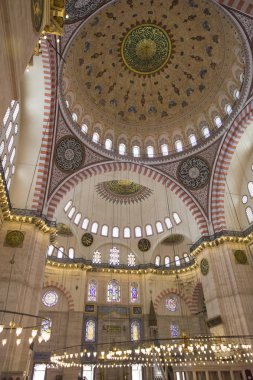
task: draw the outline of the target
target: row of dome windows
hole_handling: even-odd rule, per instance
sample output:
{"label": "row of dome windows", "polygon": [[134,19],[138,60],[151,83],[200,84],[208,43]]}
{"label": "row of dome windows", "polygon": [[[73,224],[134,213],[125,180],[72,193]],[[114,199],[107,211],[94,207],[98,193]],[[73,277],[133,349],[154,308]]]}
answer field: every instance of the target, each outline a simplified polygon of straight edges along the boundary
{"label": "row of dome windows", "polygon": [[[76,209],[73,205],[71,208],[72,202],[73,201],[69,201],[64,208],[64,210],[67,214],[71,220],[74,216],[73,222],[78,226],[80,223],[82,216],[80,212],[76,213]],[[156,232],[159,234],[165,231],[163,224],[160,220],[155,223]],[[143,236],[143,232],[141,226],[136,226],[134,229],[134,235],[136,238],[140,238]],[[151,236],[154,234],[154,230],[151,224],[147,224],[145,227],[146,236]],[[112,229],[112,237],[116,238],[120,238],[120,228],[115,225]],[[123,227],[123,238],[131,238],[131,231],[130,227]],[[101,235],[107,237],[109,236],[109,226],[105,224],[101,228]],[[92,222],[90,232],[96,234],[98,233],[99,226],[98,222]],[[176,225],[181,224],[181,219],[177,213],[173,211],[172,217]],[[84,218],[80,228],[87,230],[90,223],[90,221],[88,218]],[[164,220],[167,230],[170,230],[173,226],[170,218],[166,217]]]}
{"label": "row of dome windows", "polygon": [[[182,140],[177,139],[174,144],[176,153],[182,152],[184,148]],[[146,153],[147,157],[151,158],[155,156],[155,150],[154,146],[150,145],[146,147]],[[165,156],[169,155],[169,149],[168,144],[165,143],[160,145],[161,155]],[[141,156],[141,151],[140,146],[134,145],[132,148],[132,155],[137,158]],[[118,153],[121,155],[127,155],[127,149],[126,144],[120,143],[118,146]],[[193,147],[197,145],[197,138],[195,134],[191,133],[188,138],[189,138],[189,144]],[[104,143],[105,150],[112,150],[113,145],[113,141],[111,139],[107,138]],[[204,138],[208,138],[211,134],[210,130],[208,126],[204,126],[202,129],[202,133]],[[216,127],[219,128],[223,125],[221,117],[217,115],[213,120]],[[92,136],[92,141],[97,144],[100,142],[100,136],[98,132],[94,132]],[[225,107],[225,111],[228,116],[232,113],[232,107],[229,103]],[[88,134],[88,128],[87,124],[81,124],[81,130],[84,134]],[[77,122],[78,118],[76,113],[72,113],[72,118],[74,122]],[[240,94],[238,89],[236,93],[239,99]]]}

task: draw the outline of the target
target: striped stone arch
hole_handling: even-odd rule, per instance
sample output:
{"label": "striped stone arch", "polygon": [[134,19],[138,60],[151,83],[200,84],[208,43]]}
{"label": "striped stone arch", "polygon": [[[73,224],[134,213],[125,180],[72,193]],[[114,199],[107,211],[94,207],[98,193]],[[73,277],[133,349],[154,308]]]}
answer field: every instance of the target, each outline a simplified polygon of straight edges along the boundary
{"label": "striped stone arch", "polygon": [[253,15],[253,4],[251,0],[216,0],[219,4],[224,5],[230,7],[247,14],[249,15]]}
{"label": "striped stone arch", "polygon": [[49,170],[50,156],[52,150],[55,116],[56,94],[56,86],[57,73],[56,54],[52,46],[48,41],[42,38],[41,43],[42,58],[44,79],[44,110],[42,134],[42,139],[37,169],[37,176],[35,185],[35,189],[33,197],[32,206],[32,210],[42,211],[45,197],[47,182]]}
{"label": "striped stone arch", "polygon": [[61,291],[65,296],[67,300],[69,309],[69,311],[74,311],[74,301],[72,296],[68,290],[61,284],[55,281],[51,280],[52,281],[48,281],[44,282],[43,286],[43,290],[44,288],[53,287],[54,287]]}
{"label": "striped stone arch", "polygon": [[189,310],[191,314],[194,314],[195,308],[193,307],[192,300],[181,291],[175,288],[169,288],[171,289],[166,289],[161,292],[156,298],[154,302],[154,307],[156,312],[161,299],[170,294],[175,294],[183,300],[188,307]]}
{"label": "striped stone arch", "polygon": [[214,230],[214,232],[219,232],[226,229],[225,212],[224,204],[225,196],[225,191],[226,179],[229,169],[232,158],[241,137],[245,131],[249,123],[253,121],[253,101],[251,101],[241,112],[237,117],[225,137],[220,151],[217,158],[213,175],[211,195],[211,201],[210,206],[211,218]]}
{"label": "striped stone arch", "polygon": [[173,181],[164,175],[148,167],[136,164],[137,163],[117,162],[109,162],[90,167],[66,179],[64,183],[57,189],[48,202],[48,210],[47,215],[51,220],[54,216],[55,211],[62,198],[72,189],[85,179],[95,175],[109,172],[122,171],[132,171],[147,176],[152,179],[163,184],[177,195],[184,203],[192,214],[198,226],[202,236],[208,234],[208,225],[204,213],[196,203],[186,191]]}
{"label": "striped stone arch", "polygon": [[191,306],[192,304],[192,310],[193,314],[194,314],[200,311],[198,309],[199,303],[199,297],[201,292],[203,292],[202,283],[200,282],[198,282],[194,288],[193,290],[192,297]]}

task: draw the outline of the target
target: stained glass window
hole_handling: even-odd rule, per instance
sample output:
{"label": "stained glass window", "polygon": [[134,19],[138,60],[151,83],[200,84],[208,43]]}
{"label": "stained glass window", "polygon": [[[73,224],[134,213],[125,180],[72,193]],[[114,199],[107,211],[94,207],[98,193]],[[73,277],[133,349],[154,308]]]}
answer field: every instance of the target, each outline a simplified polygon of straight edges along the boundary
{"label": "stained glass window", "polygon": [[95,340],[96,329],[96,325],[94,320],[87,320],[85,326],[85,341],[88,342],[94,342]]}
{"label": "stained glass window", "polygon": [[46,318],[48,319],[43,319],[41,325],[41,335],[43,339],[47,342],[50,338],[52,325],[52,322],[51,318]]}
{"label": "stained glass window", "polygon": [[135,261],[136,259],[134,254],[133,253],[129,253],[128,256],[128,266],[134,266],[136,265],[136,261]]}
{"label": "stained glass window", "polygon": [[110,265],[119,265],[119,251],[116,247],[112,247],[114,248],[110,249],[110,257],[109,261]]}
{"label": "stained glass window", "polygon": [[97,284],[95,280],[90,280],[88,284],[88,301],[91,301],[96,302],[97,298]]}
{"label": "stained glass window", "polygon": [[168,267],[166,268],[170,267],[170,257],[166,256],[165,259],[165,267]]}
{"label": "stained glass window", "polygon": [[49,290],[50,291],[46,291],[43,296],[42,299],[43,304],[48,307],[52,307],[56,305],[58,302],[58,295],[55,291]]}
{"label": "stained glass window", "polygon": [[246,209],[246,213],[248,220],[249,223],[252,223],[253,221],[253,211],[251,207],[247,207]]}
{"label": "stained glass window", "polygon": [[131,333],[131,341],[139,341],[140,339],[140,322],[138,321],[133,321],[132,320],[130,329]]}
{"label": "stained glass window", "polygon": [[94,250],[92,262],[95,264],[100,264],[101,262],[101,254],[97,249],[95,252]]}
{"label": "stained glass window", "polygon": [[165,304],[165,308],[172,312],[175,312],[177,309],[178,300],[177,299],[175,296],[171,296],[167,298],[166,297]]}
{"label": "stained glass window", "polygon": [[176,338],[180,336],[180,332],[178,324],[174,322],[173,321],[170,325],[170,332],[171,338]]}
{"label": "stained glass window", "polygon": [[253,197],[253,182],[249,182],[248,185],[248,190],[251,197]]}
{"label": "stained glass window", "polygon": [[179,256],[175,256],[174,259],[175,260],[175,264],[176,266],[180,266],[181,262],[180,264],[180,260]]}
{"label": "stained glass window", "polygon": [[142,237],[142,231],[140,226],[136,226],[138,227],[135,227],[135,237],[138,237],[136,238],[141,237]]}
{"label": "stained glass window", "polygon": [[133,303],[137,302],[139,297],[138,298],[139,293],[138,288],[138,284],[134,282],[132,284],[131,282],[130,295],[130,299],[132,303]]}
{"label": "stained glass window", "polygon": [[186,263],[189,263],[190,259],[187,253],[184,253],[184,259]]}
{"label": "stained glass window", "polygon": [[155,261],[155,266],[160,266],[160,256],[156,256]]}
{"label": "stained glass window", "polygon": [[108,283],[107,290],[107,301],[110,302],[120,302],[120,286],[117,280],[113,279]]}

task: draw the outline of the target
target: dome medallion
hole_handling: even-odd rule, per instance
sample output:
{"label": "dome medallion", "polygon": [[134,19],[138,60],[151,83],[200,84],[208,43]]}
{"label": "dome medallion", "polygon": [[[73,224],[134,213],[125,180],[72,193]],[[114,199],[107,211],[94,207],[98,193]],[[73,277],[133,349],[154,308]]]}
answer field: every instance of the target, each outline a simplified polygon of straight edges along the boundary
{"label": "dome medallion", "polygon": [[167,63],[171,54],[171,41],[166,31],[157,25],[151,24],[143,24],[135,27],[128,32],[123,40],[121,51],[122,58],[128,69],[138,74],[146,75],[148,74],[152,74],[162,69]]}

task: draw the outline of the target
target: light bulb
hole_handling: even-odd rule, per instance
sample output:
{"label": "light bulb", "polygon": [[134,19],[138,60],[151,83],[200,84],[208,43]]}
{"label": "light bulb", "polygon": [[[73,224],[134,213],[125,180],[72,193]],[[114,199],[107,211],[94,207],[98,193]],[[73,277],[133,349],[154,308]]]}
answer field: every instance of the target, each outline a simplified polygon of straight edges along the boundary
{"label": "light bulb", "polygon": [[4,325],[2,323],[0,326],[0,332],[1,334],[4,328]]}
{"label": "light bulb", "polygon": [[22,332],[22,327],[17,327],[16,330],[16,335],[19,336]]}
{"label": "light bulb", "polygon": [[16,340],[16,345],[19,346],[21,342],[21,339],[20,338]]}
{"label": "light bulb", "polygon": [[34,329],[32,330],[32,334],[31,334],[33,338],[36,337],[36,336],[38,332],[38,330]]}
{"label": "light bulb", "polygon": [[2,345],[5,346],[7,342],[7,339],[2,339]]}

